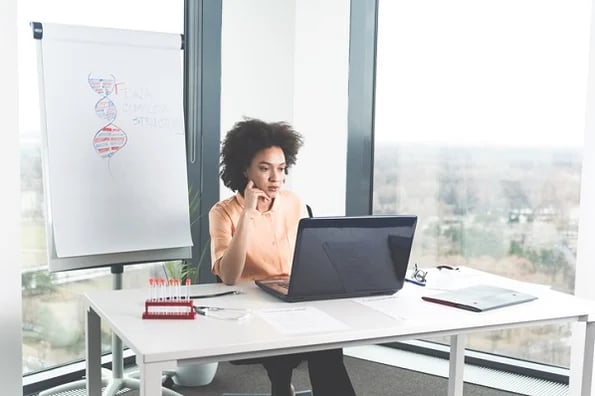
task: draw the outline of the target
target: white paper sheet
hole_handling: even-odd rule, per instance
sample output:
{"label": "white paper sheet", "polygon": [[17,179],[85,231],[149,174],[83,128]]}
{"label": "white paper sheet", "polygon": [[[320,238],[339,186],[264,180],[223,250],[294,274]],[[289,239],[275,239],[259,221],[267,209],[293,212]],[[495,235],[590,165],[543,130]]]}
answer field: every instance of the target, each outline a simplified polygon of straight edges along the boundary
{"label": "white paper sheet", "polygon": [[284,334],[300,334],[307,333],[328,332],[348,329],[348,326],[343,322],[336,319],[319,309],[312,307],[307,306],[303,307],[298,307],[278,309],[264,309],[256,311],[256,314]]}
{"label": "white paper sheet", "polygon": [[391,317],[398,320],[404,320],[406,319],[402,312],[403,311],[402,306],[400,307],[395,303],[398,298],[395,294],[390,296],[382,296],[374,297],[358,298],[354,299],[354,301]]}

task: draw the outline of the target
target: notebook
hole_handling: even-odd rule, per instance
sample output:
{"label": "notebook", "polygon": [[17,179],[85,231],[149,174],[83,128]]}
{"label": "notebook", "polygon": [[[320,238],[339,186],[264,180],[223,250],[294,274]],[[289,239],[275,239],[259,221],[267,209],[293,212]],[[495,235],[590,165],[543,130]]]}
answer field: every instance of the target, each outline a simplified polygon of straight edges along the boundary
{"label": "notebook", "polygon": [[417,221],[417,216],[394,215],[392,216],[355,216],[303,218],[299,223],[290,277],[285,279],[256,280],[256,284],[265,291],[288,302],[393,294],[402,288],[407,268]]}
{"label": "notebook", "polygon": [[537,299],[537,297],[529,294],[509,289],[487,285],[477,285],[445,292],[430,296],[422,296],[423,300],[455,307],[476,312],[480,312],[531,301]]}

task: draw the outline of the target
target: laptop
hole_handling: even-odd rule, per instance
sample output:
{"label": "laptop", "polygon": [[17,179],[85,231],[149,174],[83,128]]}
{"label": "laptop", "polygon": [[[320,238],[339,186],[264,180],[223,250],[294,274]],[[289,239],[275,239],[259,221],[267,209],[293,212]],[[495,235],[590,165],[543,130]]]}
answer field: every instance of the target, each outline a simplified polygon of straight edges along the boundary
{"label": "laptop", "polygon": [[354,216],[302,218],[299,223],[290,277],[283,279],[256,280],[256,285],[268,293],[285,301],[291,302],[394,294],[403,287],[418,217],[411,215],[391,215],[389,216]]}

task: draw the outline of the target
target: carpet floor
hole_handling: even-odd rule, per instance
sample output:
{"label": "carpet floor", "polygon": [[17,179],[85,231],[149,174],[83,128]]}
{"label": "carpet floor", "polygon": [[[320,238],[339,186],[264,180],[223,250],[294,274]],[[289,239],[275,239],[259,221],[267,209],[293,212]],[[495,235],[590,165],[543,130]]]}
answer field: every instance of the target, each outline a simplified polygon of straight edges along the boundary
{"label": "carpet floor", "polygon": [[[447,394],[447,379],[440,377],[361,359],[345,356],[345,363],[354,387],[358,396],[434,396]],[[170,387],[185,396],[222,396],[226,394],[266,394],[270,391],[268,379],[265,370],[259,365],[233,365],[227,362],[220,362],[215,379],[208,385],[200,387],[181,387],[174,385]],[[513,396],[518,394],[467,383],[464,383],[464,396]],[[293,383],[297,391],[310,390],[310,385],[306,362],[294,369]],[[139,391],[130,391],[123,395],[128,396],[137,396]]]}

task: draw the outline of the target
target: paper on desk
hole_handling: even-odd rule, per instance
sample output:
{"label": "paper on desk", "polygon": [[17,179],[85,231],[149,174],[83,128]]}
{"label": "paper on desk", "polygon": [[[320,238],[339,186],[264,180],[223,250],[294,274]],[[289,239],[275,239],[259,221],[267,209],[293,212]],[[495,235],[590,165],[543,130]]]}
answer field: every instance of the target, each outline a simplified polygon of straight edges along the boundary
{"label": "paper on desk", "polygon": [[453,290],[477,284],[484,283],[485,276],[477,273],[469,273],[463,270],[441,270],[437,268],[431,268],[427,270],[425,290],[435,289],[436,290]]}
{"label": "paper on desk", "polygon": [[289,334],[314,333],[317,332],[326,332],[349,329],[346,324],[336,319],[319,309],[313,307],[306,306],[302,307],[267,309],[256,310],[256,314],[266,321],[282,333]]}
{"label": "paper on desk", "polygon": [[404,320],[405,318],[402,314],[403,307],[401,304],[400,308],[396,303],[398,297],[394,295],[388,296],[369,297],[363,298],[355,298],[354,301],[375,310],[387,315],[395,319]]}
{"label": "paper on desk", "polygon": [[459,270],[441,270],[437,268],[431,268],[427,270],[425,292],[438,291],[449,291],[477,285],[487,284],[500,287],[516,289],[521,291],[532,292],[536,292],[541,289],[549,289],[551,286],[530,283],[516,280],[484,272],[473,270],[464,267]]}

